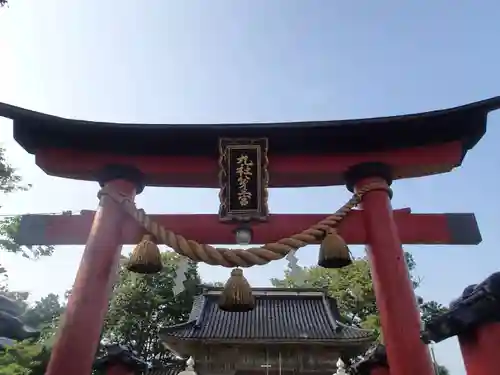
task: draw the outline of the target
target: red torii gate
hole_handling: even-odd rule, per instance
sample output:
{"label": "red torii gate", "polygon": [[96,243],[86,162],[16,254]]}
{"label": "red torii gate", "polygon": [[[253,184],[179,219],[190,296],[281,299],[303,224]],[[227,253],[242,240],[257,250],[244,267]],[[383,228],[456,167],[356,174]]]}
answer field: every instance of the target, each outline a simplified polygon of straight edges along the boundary
{"label": "red torii gate", "polygon": [[[408,209],[391,211],[389,186],[394,179],[418,177],[447,172],[460,165],[465,155],[485,133],[487,113],[500,107],[500,96],[491,99],[452,109],[404,116],[357,120],[267,124],[181,125],[117,124],[70,120],[0,104],[0,115],[14,120],[14,138],[29,152],[35,155],[37,164],[49,175],[77,179],[98,181],[104,189],[100,197],[100,207],[97,213],[87,212],[73,216],[27,215],[21,222],[19,242],[23,244],[87,244],[83,256],[64,319],[47,371],[48,375],[87,375],[91,369],[118,264],[121,244],[136,242],[144,232],[116,201],[116,196],[130,201],[147,186],[221,187],[220,173],[228,179],[222,186],[220,215],[153,215],[152,219],[176,233],[187,234],[200,243],[234,243],[234,230],[241,227],[240,218],[261,220],[252,227],[253,242],[267,243],[309,227],[326,215],[267,215],[267,187],[289,187],[345,185],[352,191],[365,191],[359,211],[352,211],[339,226],[340,234],[350,243],[366,243],[388,357],[392,375],[431,375],[433,370],[427,349],[420,339],[420,319],[400,244],[478,244],[480,236],[473,214],[411,214]],[[248,213],[232,198],[235,169],[231,169],[231,151],[239,148],[250,154],[255,151],[256,171],[261,179],[244,183],[259,199]],[[253,143],[264,139],[256,152]],[[234,255],[218,252],[220,259]],[[222,148],[221,137],[230,141]],[[226,260],[226,266],[239,264]],[[269,143],[269,165],[266,159]]]}

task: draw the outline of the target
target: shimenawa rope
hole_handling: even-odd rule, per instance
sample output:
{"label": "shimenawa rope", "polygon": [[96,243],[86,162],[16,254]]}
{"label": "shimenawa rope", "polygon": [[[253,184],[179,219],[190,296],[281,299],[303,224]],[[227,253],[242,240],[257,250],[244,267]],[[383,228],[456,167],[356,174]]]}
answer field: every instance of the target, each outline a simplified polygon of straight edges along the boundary
{"label": "shimenawa rope", "polygon": [[283,259],[290,251],[315,243],[324,236],[327,231],[336,228],[345,217],[359,204],[366,193],[375,190],[384,190],[390,192],[390,188],[385,183],[371,183],[361,188],[335,213],[329,216],[302,232],[262,246],[245,249],[238,249],[220,248],[190,240],[165,228],[148,217],[144,210],[136,208],[135,204],[126,196],[105,187],[99,192],[99,197],[107,195],[122,206],[124,210],[136,220],[142,227],[156,238],[159,243],[164,243],[180,255],[185,256],[196,262],[204,262],[211,265],[217,265],[230,268],[237,267],[250,267],[256,265],[263,265],[275,260]]}

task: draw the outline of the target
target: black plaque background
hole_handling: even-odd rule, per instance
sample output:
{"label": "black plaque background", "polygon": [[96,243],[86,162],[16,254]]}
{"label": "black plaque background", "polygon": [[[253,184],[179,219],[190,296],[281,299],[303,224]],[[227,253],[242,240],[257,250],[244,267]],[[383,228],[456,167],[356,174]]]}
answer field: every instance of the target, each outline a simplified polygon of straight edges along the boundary
{"label": "black plaque background", "polygon": [[[228,165],[228,212],[239,212],[244,213],[250,211],[259,211],[261,198],[260,184],[261,178],[261,154],[259,146],[245,146],[242,148],[239,146],[229,146],[227,151]],[[247,205],[245,206],[241,205],[238,198],[238,194],[240,191],[238,181],[238,175],[236,171],[239,166],[236,161],[243,154],[248,155],[249,159],[253,164],[251,168],[252,175],[247,185],[247,189],[252,195]]]}
{"label": "black plaque background", "polygon": [[[221,204],[219,211],[219,217],[221,221],[249,221],[254,220],[263,221],[267,220],[268,212],[268,207],[267,203],[268,195],[268,172],[267,168],[268,162],[267,156],[268,142],[266,138],[252,139],[240,139],[220,138],[219,143],[220,160],[219,158],[220,170],[219,178],[221,189],[219,195]],[[247,154],[254,165],[251,168],[252,176],[247,185],[247,190],[253,194],[247,205],[243,206],[239,203],[238,194],[239,190],[236,171],[238,167],[236,159],[243,154]]]}

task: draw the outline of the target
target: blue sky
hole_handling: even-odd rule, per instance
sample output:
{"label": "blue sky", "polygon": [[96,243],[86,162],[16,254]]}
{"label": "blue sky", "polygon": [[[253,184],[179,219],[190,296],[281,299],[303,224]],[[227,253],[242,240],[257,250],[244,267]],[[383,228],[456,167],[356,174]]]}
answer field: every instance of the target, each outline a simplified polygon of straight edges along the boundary
{"label": "blue sky", "polygon": [[[382,0],[376,2],[275,0],[147,1],[48,0],[35,2],[12,0],[11,8],[0,10],[0,101],[64,117],[106,121],[175,123],[310,120],[355,118],[410,113],[459,105],[500,94],[500,55],[498,48],[500,2],[485,0],[481,2],[433,1],[405,2]],[[416,212],[475,212],[485,241],[477,247],[411,246],[423,281],[419,294],[446,304],[467,286],[498,270],[500,233],[497,227],[500,204],[494,194],[500,155],[495,139],[500,139],[500,111],[490,115],[488,134],[467,157],[463,166],[450,174],[394,183],[394,208],[410,207]],[[34,164],[34,159],[13,142],[11,122],[0,118],[0,140],[8,149],[8,156],[34,188],[26,193],[13,195],[2,201],[2,213],[53,212],[96,208],[97,184],[46,177]],[[59,247],[52,258],[33,263],[2,253],[2,261],[10,270],[10,287],[32,291],[34,299],[53,291],[61,293],[71,286],[82,251],[80,247]],[[216,190],[146,188],[137,203],[151,213],[216,213],[218,204]],[[343,187],[272,190],[270,197],[271,212],[331,212],[350,196]],[[465,374],[456,340],[450,340],[437,346],[437,358],[456,375]],[[265,285],[270,277],[281,276],[285,261],[245,272],[253,285]],[[205,266],[200,268],[205,280],[226,280],[229,270]],[[301,250],[299,256],[302,266],[315,264],[317,252],[314,247]]]}

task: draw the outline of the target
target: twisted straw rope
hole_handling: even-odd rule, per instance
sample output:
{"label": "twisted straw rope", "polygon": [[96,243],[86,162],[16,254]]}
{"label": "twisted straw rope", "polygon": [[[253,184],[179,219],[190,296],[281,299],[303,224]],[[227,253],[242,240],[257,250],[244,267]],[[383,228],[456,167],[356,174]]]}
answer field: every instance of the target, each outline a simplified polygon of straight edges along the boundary
{"label": "twisted straw rope", "polygon": [[204,262],[210,265],[217,265],[230,268],[237,267],[250,267],[256,265],[263,265],[275,260],[283,259],[289,252],[315,243],[327,233],[335,229],[346,216],[359,204],[366,193],[375,190],[382,190],[390,192],[390,188],[384,183],[371,183],[360,189],[335,213],[318,222],[302,232],[262,246],[245,249],[232,249],[215,247],[188,239],[165,228],[156,222],[151,220],[142,209],[137,209],[134,203],[127,197],[105,187],[100,191],[99,196],[107,195],[122,206],[124,210],[161,243],[165,244],[179,254],[197,262]]}

